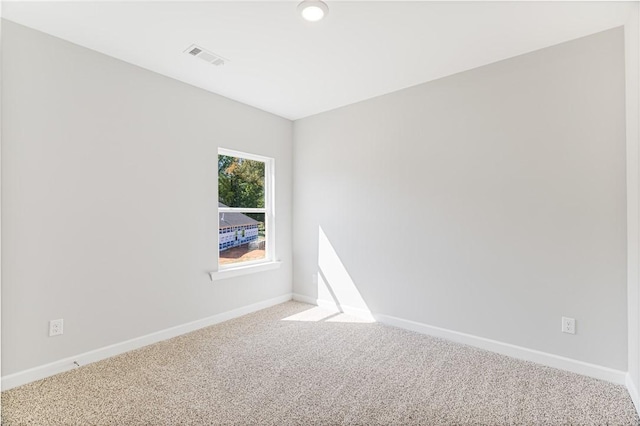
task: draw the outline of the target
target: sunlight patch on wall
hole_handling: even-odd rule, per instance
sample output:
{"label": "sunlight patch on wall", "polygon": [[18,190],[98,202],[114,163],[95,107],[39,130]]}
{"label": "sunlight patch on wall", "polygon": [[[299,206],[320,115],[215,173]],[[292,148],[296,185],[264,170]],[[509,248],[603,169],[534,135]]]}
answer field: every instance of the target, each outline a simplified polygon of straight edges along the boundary
{"label": "sunlight patch on wall", "polygon": [[335,304],[335,308],[342,312],[370,320],[374,320],[371,312],[346,268],[337,253],[323,229],[319,226],[318,251],[318,259],[317,296],[320,306],[326,305],[331,303]]}

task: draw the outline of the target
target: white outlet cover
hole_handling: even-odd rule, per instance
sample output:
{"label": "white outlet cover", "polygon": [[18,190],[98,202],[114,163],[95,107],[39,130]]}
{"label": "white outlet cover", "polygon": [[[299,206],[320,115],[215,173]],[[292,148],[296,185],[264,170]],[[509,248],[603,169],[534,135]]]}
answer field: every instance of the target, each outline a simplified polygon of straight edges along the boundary
{"label": "white outlet cover", "polygon": [[561,329],[563,333],[574,334],[576,333],[575,324],[575,319],[573,318],[566,317],[562,317],[562,327]]}
{"label": "white outlet cover", "polygon": [[58,320],[53,320],[49,321],[49,336],[63,335],[63,319],[56,319]]}

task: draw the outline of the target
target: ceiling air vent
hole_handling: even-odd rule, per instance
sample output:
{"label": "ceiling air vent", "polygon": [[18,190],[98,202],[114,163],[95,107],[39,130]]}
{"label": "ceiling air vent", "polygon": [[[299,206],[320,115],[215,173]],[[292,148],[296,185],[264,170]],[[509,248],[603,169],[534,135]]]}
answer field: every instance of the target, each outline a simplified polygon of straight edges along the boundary
{"label": "ceiling air vent", "polygon": [[187,49],[184,52],[190,55],[198,58],[208,63],[216,66],[220,66],[226,64],[227,60],[218,55],[208,51],[196,45],[192,45]]}

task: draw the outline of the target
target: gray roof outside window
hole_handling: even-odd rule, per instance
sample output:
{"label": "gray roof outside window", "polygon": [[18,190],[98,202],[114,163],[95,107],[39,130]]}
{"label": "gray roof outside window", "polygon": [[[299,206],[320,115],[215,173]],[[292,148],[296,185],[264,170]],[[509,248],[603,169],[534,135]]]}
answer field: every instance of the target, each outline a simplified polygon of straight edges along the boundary
{"label": "gray roof outside window", "polygon": [[[231,227],[242,226],[255,225],[260,222],[241,213],[228,213],[219,213],[219,228],[221,229]],[[220,202],[218,203],[220,207],[228,207],[228,206]]]}

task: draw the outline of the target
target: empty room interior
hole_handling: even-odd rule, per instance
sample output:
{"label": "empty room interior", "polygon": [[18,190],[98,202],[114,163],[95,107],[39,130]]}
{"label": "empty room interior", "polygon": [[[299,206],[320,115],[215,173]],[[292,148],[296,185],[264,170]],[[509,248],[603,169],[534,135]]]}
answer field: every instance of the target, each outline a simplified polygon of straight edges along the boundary
{"label": "empty room interior", "polygon": [[1,413],[3,425],[340,425],[640,425],[640,181],[639,90],[640,22],[638,1],[471,2],[298,0],[294,1],[100,1],[3,1],[1,5]]}

